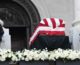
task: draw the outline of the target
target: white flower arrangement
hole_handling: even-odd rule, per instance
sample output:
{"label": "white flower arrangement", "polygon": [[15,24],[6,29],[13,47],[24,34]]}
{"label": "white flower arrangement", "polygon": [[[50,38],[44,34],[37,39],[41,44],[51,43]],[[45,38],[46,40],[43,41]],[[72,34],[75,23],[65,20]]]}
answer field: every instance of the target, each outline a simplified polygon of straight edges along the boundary
{"label": "white flower arrangement", "polygon": [[0,49],[0,61],[6,61],[7,59],[11,61],[21,61],[22,60],[27,61],[36,60],[34,61],[39,60],[43,60],[41,61],[47,60],[51,60],[56,61],[58,59],[63,59],[72,60],[76,60],[76,59],[80,60],[80,51],[78,50],[67,49],[65,50],[58,48],[60,49],[52,50],[54,51],[49,51],[46,49],[42,50],[38,50],[34,49],[30,50],[25,49],[21,51],[18,51],[14,52],[10,50],[4,50],[6,49],[2,50],[4,49]]}

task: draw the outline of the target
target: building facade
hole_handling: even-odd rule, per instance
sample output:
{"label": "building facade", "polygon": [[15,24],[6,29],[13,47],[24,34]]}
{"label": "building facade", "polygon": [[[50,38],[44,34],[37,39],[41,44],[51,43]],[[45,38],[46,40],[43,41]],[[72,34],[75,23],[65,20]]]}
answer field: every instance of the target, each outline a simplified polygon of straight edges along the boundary
{"label": "building facade", "polygon": [[[79,9],[75,9],[80,5],[77,5],[77,2],[80,0],[5,0],[7,1],[3,0],[0,0],[0,17],[4,22],[4,27],[9,29],[9,33],[11,37],[11,46],[10,48],[14,50],[20,50],[18,49],[28,48],[28,44],[29,38],[34,30],[35,26],[39,23],[41,19],[46,18],[54,17],[58,18],[62,18],[65,22],[66,20],[66,35],[69,35],[69,29],[71,26],[72,21],[76,18],[80,18],[79,17],[77,14],[77,12],[80,13],[77,10]],[[6,44],[8,44],[7,42]]]}

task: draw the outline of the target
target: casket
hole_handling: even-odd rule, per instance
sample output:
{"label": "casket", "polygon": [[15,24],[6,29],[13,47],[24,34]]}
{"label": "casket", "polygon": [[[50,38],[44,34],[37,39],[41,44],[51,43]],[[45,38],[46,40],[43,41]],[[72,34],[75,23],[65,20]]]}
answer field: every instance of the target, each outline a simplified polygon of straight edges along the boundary
{"label": "casket", "polygon": [[47,48],[48,50],[52,50],[60,48],[65,49],[72,48],[69,46],[71,46],[69,42],[69,37],[67,36],[60,36],[50,35],[52,36],[48,35],[39,35],[37,39],[35,41],[31,46],[30,48],[33,49],[34,48],[39,49],[43,49]]}

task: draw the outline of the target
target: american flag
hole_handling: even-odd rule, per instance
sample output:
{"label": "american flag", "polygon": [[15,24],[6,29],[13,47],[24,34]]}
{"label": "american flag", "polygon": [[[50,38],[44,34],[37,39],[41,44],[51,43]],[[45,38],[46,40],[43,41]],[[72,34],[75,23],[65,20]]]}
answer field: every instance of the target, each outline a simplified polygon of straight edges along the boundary
{"label": "american flag", "polygon": [[30,38],[29,43],[29,47],[33,42],[34,44],[34,42],[36,39],[38,35],[65,35],[65,23],[62,19],[54,18],[44,18],[44,19],[40,21],[40,22],[34,31],[31,37]]}

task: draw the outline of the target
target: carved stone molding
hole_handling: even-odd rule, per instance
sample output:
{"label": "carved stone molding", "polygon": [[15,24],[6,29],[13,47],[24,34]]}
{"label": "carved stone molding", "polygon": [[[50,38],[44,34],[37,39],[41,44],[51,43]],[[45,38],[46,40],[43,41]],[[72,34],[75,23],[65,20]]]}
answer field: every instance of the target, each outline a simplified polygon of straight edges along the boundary
{"label": "carved stone molding", "polygon": [[[38,12],[34,4],[30,0],[12,0],[10,1],[10,0],[6,0],[6,2],[3,1],[1,1],[1,3],[0,3],[0,14],[1,14],[0,19],[2,17],[2,19],[4,19],[5,27],[26,26],[26,27],[30,27],[31,28],[31,33],[35,25],[37,25],[40,20],[40,17]],[[5,4],[5,5],[4,4]],[[2,16],[3,16],[3,17]]]}

